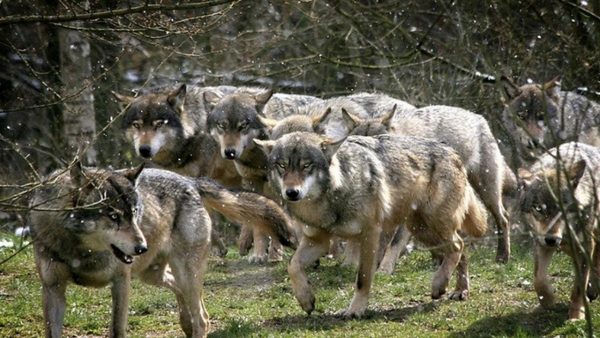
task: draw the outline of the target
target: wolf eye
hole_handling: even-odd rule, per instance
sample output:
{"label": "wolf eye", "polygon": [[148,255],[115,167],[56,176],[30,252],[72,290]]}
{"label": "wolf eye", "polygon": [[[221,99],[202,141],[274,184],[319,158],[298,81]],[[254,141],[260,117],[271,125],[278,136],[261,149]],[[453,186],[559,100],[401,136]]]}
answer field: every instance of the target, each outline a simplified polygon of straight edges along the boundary
{"label": "wolf eye", "polygon": [[221,123],[217,123],[217,127],[222,130],[225,130],[226,127],[224,123],[220,122]]}
{"label": "wolf eye", "polygon": [[111,212],[113,213],[109,213],[111,214],[109,215],[112,220],[117,221],[118,221],[120,217],[118,213],[114,212]]}
{"label": "wolf eye", "polygon": [[249,126],[249,123],[246,121],[245,121],[240,124],[238,129],[241,131],[245,129]]}
{"label": "wolf eye", "polygon": [[131,125],[136,129],[140,129],[140,124],[136,122]]}
{"label": "wolf eye", "polygon": [[312,167],[313,164],[309,162],[310,163],[306,163],[303,165],[303,169],[310,169],[308,168]]}
{"label": "wolf eye", "polygon": [[277,166],[282,169],[285,169],[285,164],[283,163],[277,163]]}
{"label": "wolf eye", "polygon": [[164,125],[164,121],[157,121],[155,125],[156,130],[157,129],[163,126]]}
{"label": "wolf eye", "polygon": [[537,205],[533,205],[532,208],[533,211],[538,213],[542,213],[546,208],[546,207],[547,206],[543,205],[535,204]]}

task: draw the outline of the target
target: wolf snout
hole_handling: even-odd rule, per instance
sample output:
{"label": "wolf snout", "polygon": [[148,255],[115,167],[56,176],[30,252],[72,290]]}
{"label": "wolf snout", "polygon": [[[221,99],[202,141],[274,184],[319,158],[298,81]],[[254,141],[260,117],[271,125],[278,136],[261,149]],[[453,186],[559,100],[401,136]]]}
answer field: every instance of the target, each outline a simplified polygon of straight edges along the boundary
{"label": "wolf snout", "polygon": [[140,156],[141,156],[145,158],[150,158],[152,155],[151,147],[149,146],[140,146],[138,149]]}
{"label": "wolf snout", "polygon": [[561,238],[556,236],[548,236],[544,238],[544,241],[547,246],[554,247],[559,246],[561,242]]}
{"label": "wolf snout", "polygon": [[140,255],[148,251],[148,250],[147,246],[143,244],[144,245],[139,245],[135,246],[134,251],[136,255]]}
{"label": "wolf snout", "polygon": [[233,148],[228,148],[224,150],[224,154],[226,159],[232,159],[230,160],[236,159],[236,150]]}
{"label": "wolf snout", "polygon": [[297,189],[293,188],[289,188],[285,190],[285,196],[288,200],[292,201],[296,201],[300,199],[300,191]]}

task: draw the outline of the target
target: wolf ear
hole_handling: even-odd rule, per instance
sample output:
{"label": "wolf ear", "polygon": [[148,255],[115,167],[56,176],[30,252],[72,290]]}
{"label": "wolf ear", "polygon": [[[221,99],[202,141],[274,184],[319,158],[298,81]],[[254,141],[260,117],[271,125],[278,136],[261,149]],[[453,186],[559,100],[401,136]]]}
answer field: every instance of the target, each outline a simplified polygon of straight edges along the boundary
{"label": "wolf ear", "polygon": [[112,95],[118,100],[126,105],[130,103],[134,100],[134,97],[123,95],[117,93],[113,91],[111,91]]}
{"label": "wolf ear", "polygon": [[522,93],[522,91],[519,86],[518,86],[507,77],[506,75],[502,74],[500,78],[504,90],[509,99],[511,100],[518,96]]}
{"label": "wolf ear", "polygon": [[253,140],[258,147],[263,150],[266,155],[269,156],[271,151],[273,148],[275,144],[275,141],[267,140],[263,140],[255,139]]}
{"label": "wolf ear", "polygon": [[394,104],[394,105],[390,112],[389,112],[382,117],[381,123],[385,126],[388,131],[390,130],[392,120],[395,114],[397,108],[397,104]]}
{"label": "wolf ear", "polygon": [[183,108],[185,102],[185,98],[187,89],[186,84],[183,84],[178,88],[169,93],[167,97],[167,101],[175,110],[181,114],[184,111]]}
{"label": "wolf ear", "polygon": [[349,113],[346,109],[343,108],[341,109],[342,113],[342,120],[343,124],[347,129],[347,133],[349,134],[359,125],[365,121],[359,117]]}
{"label": "wolf ear", "polygon": [[133,185],[136,181],[145,166],[145,162],[142,162],[141,164],[136,167],[129,169],[124,171],[123,174]]}
{"label": "wolf ear", "polygon": [[332,157],[333,157],[339,148],[343,143],[346,139],[348,137],[344,137],[338,140],[328,139],[324,139],[322,143],[321,144],[321,148],[327,159],[331,162]]}
{"label": "wolf ear", "polygon": [[547,96],[553,100],[558,103],[560,98],[561,87],[561,83],[560,82],[561,77],[560,75],[545,83],[543,87],[545,91]]}
{"label": "wolf ear", "polygon": [[522,187],[530,186],[533,182],[534,178],[534,175],[530,171],[525,168],[519,168],[517,172],[518,176],[519,186]]}
{"label": "wolf ear", "polygon": [[270,134],[279,121],[277,120],[265,117],[261,116],[263,115],[258,115],[258,119],[260,123],[263,127],[267,129],[267,132],[270,136]]}
{"label": "wolf ear", "polygon": [[271,89],[267,89],[255,95],[254,96],[255,99],[257,103],[256,109],[260,116],[261,114],[262,116],[264,108],[267,103],[271,98],[273,94],[273,90]]}
{"label": "wolf ear", "polygon": [[312,128],[314,132],[320,134],[324,133],[325,129],[325,121],[331,113],[333,108],[329,107],[325,112],[312,118]]}
{"label": "wolf ear", "polygon": [[584,173],[586,168],[586,164],[585,160],[579,160],[570,167],[568,174],[568,178],[574,190],[576,188],[580,181],[580,180]]}
{"label": "wolf ear", "polygon": [[75,187],[75,193],[74,197],[75,205],[79,205],[79,201],[90,193],[95,187],[91,184],[91,179],[87,177],[79,159],[77,158],[71,166],[69,171],[71,180]]}
{"label": "wolf ear", "polygon": [[206,111],[210,113],[213,109],[216,104],[222,99],[222,95],[216,92],[208,90],[203,92],[203,99],[206,110]]}

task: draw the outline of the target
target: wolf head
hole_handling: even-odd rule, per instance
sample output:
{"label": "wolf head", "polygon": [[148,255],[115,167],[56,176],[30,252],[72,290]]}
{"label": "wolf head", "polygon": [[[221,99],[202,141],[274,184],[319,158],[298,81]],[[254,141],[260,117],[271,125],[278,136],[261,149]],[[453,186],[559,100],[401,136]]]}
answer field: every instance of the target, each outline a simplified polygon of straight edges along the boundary
{"label": "wolf head", "polygon": [[501,77],[504,89],[510,101],[503,112],[505,123],[516,126],[512,130],[516,133],[517,139],[517,146],[524,150],[526,154],[541,145],[545,147],[550,148],[563,142],[556,140],[566,136],[559,134],[559,129],[556,125],[560,112],[561,88],[559,76],[542,85],[533,83],[524,85],[520,87],[516,85],[505,76]]}
{"label": "wolf head", "polygon": [[265,106],[273,94],[272,90],[266,90],[256,93],[240,90],[240,91],[223,97],[217,93],[209,91],[204,92],[204,99],[207,104],[208,117],[207,120],[207,126],[210,133],[220,146],[220,152],[223,158],[232,160],[239,159],[245,149],[249,146],[254,146],[252,140],[256,138],[266,139],[266,131],[263,125],[259,120]]}
{"label": "wolf head", "polygon": [[323,138],[316,134],[304,132],[295,132],[284,135],[280,139],[267,141],[255,140],[256,144],[263,149],[269,160],[269,180],[274,189],[287,201],[293,202],[305,199],[315,199],[325,192],[329,186],[330,180],[329,168],[331,164],[333,156],[344,140],[334,141]]}
{"label": "wolf head", "polygon": [[142,254],[148,250],[145,238],[140,228],[140,223],[143,211],[141,201],[134,187],[135,182],[143,168],[143,164],[135,168],[119,173],[97,169],[85,169],[77,162],[70,171],[70,184],[74,187],[73,208],[66,217],[65,227],[79,238],[83,246],[91,250],[105,250],[110,249],[119,260],[127,264],[134,262],[132,256]]}
{"label": "wolf head", "polygon": [[579,204],[576,199],[574,193],[586,169],[586,164],[584,160],[580,160],[566,167],[541,169],[531,172],[523,168],[519,169],[519,176],[521,180],[521,211],[526,218],[540,245],[551,247],[555,247],[561,244],[567,222],[572,226],[577,225],[578,218]]}
{"label": "wolf head", "polygon": [[263,117],[259,117],[260,122],[267,129],[270,140],[276,140],[287,134],[294,132],[313,132],[319,134],[324,134],[326,131],[328,118],[332,111],[329,107],[325,112],[316,116],[312,116],[296,114],[287,117],[279,121]]}
{"label": "wolf head", "polygon": [[364,119],[352,115],[344,110],[343,113],[343,119],[348,129],[351,130],[350,135],[369,136],[375,136],[394,132],[392,124],[393,118],[397,107],[395,104],[390,111],[381,117]]}
{"label": "wolf head", "polygon": [[138,155],[147,159],[151,159],[159,165],[167,161],[168,154],[175,149],[182,139],[191,135],[184,127],[184,105],[186,97],[186,85],[184,84],[172,90],[155,90],[135,98],[113,93],[118,99],[128,105],[121,124],[126,131],[126,137],[133,144]]}

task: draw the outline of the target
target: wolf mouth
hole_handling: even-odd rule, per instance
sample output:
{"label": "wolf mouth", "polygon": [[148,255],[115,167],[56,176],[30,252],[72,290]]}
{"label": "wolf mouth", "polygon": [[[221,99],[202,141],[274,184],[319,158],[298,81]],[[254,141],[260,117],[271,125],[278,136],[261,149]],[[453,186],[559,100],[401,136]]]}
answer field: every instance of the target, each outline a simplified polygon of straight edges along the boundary
{"label": "wolf mouth", "polygon": [[125,253],[115,246],[116,245],[111,244],[111,247],[113,251],[113,254],[121,261],[126,264],[130,264],[133,263],[133,257],[130,255],[125,254]]}

